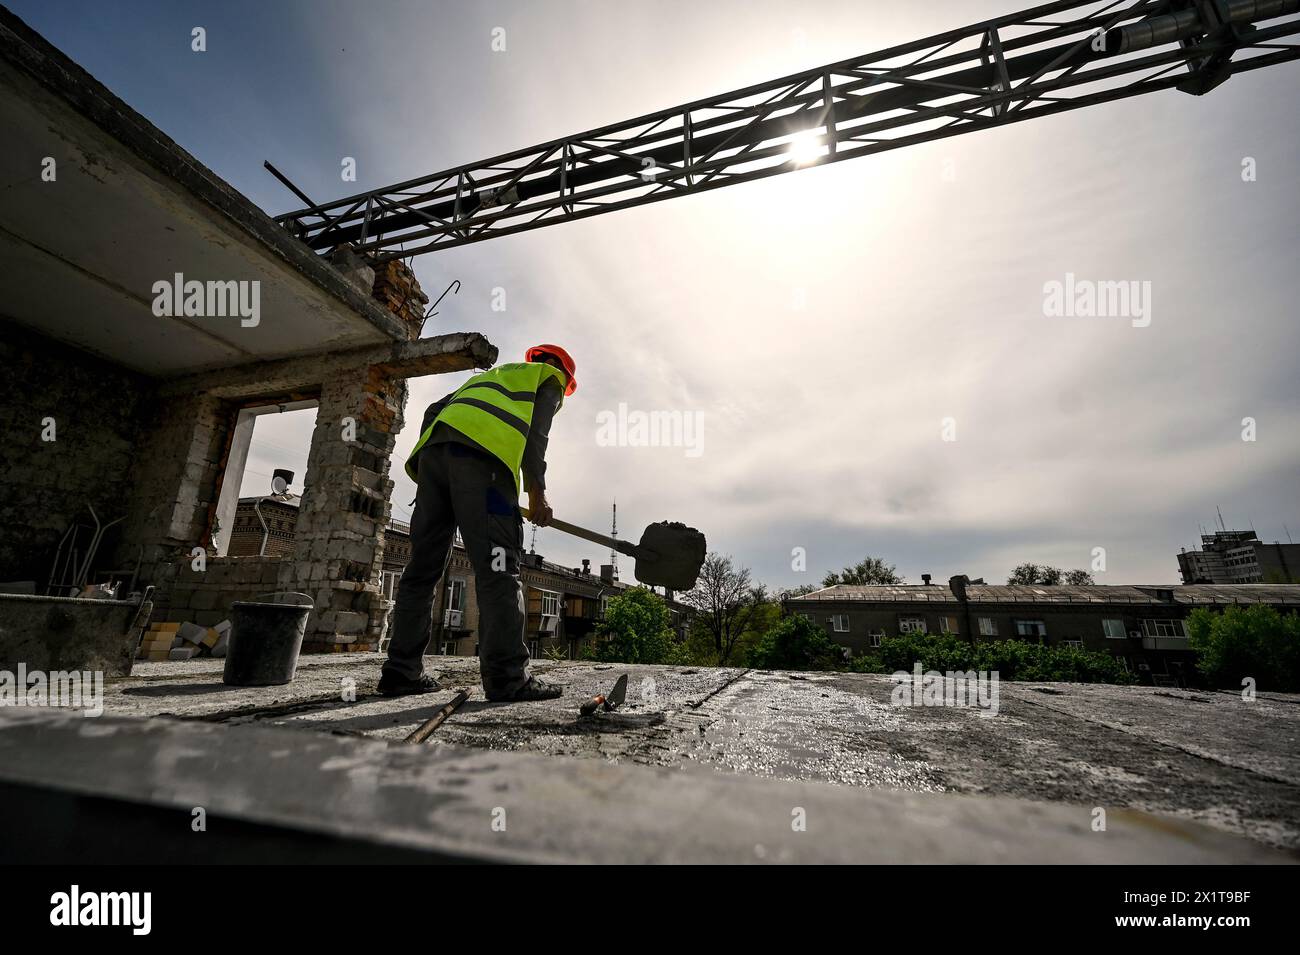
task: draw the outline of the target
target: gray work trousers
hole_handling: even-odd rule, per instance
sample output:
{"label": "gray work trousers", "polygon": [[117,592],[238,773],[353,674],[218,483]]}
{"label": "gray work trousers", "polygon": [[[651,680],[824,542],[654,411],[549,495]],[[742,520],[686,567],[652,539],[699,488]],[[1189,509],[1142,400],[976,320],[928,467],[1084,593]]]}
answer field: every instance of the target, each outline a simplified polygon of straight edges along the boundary
{"label": "gray work trousers", "polygon": [[514,478],[505,464],[483,452],[455,442],[443,442],[422,448],[418,461],[418,491],[411,523],[411,558],[400,579],[393,616],[392,632],[385,669],[412,680],[423,674],[423,657],[431,638],[431,613],[436,586],[444,571],[458,526],[474,572],[477,603],[480,668],[484,692],[489,700],[511,698],[529,679],[529,654],[524,640],[525,610],[519,572],[523,525]]}

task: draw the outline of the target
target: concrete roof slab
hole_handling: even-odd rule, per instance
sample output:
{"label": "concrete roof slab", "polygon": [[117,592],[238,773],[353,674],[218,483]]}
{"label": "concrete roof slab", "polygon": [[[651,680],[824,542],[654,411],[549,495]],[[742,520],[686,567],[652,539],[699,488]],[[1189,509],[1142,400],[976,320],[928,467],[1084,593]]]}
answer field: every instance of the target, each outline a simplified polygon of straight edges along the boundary
{"label": "concrete roof slab", "polygon": [[[648,666],[536,661],[533,669],[566,688],[561,700],[499,705],[483,701],[474,657],[429,657],[426,666],[440,677],[444,690],[424,697],[389,699],[375,694],[381,655],[302,657],[296,681],[285,687],[241,688],[221,684],[221,660],[137,664],[135,675],[106,685],[105,710],[108,715],[178,718],[227,726],[272,726],[302,734],[358,736],[397,744],[463,687],[471,698],[437,730],[429,745],[656,767],[675,772],[684,787],[701,774],[826,784],[885,793],[977,795],[1066,806],[1089,820],[1091,809],[1148,812],[1188,820],[1293,852],[1300,849],[1300,808],[1293,796],[1300,779],[1300,708],[1294,695],[1270,694],[1247,706],[1235,694],[1183,693],[1155,688],[1001,682],[1000,705],[993,718],[974,707],[894,706],[889,676],[870,674],[769,672],[729,668]],[[621,673],[629,674],[628,702],[618,710],[583,719],[576,712],[581,700],[607,690]],[[342,698],[344,680],[356,686],[356,700]]]}
{"label": "concrete roof slab", "polygon": [[[282,834],[322,835],[445,861],[604,863],[1006,863],[1236,863],[1285,861],[1285,857],[1250,842],[1191,823],[1116,810],[1103,833],[1092,832],[1084,807],[990,798],[899,792],[721,774],[696,774],[685,780],[673,770],[526,754],[402,744],[258,726],[231,726],[111,717],[92,720],[56,711],[0,712],[0,792],[11,799],[46,793],[44,809],[27,813],[22,832],[0,851],[20,857],[31,843],[50,861],[51,848],[73,843],[83,855],[97,840],[75,831],[84,815],[62,811],[68,794],[124,805],[135,821],[204,807],[210,841],[237,855],[237,847],[219,838],[228,823],[256,824]],[[172,825],[173,834],[135,851],[165,859],[193,851],[188,827]],[[808,822],[803,829],[790,824],[797,812]]]}
{"label": "concrete roof slab", "polygon": [[[8,317],[145,374],[164,376],[406,339],[405,326],[160,131],[7,11],[0,7],[0,124],[6,131],[7,148],[0,153],[0,180],[7,184],[0,212],[0,298]],[[155,282],[173,282],[178,272],[185,280],[258,282],[259,323],[245,326],[238,317],[155,316]],[[55,181],[41,177],[46,159],[54,159]]]}

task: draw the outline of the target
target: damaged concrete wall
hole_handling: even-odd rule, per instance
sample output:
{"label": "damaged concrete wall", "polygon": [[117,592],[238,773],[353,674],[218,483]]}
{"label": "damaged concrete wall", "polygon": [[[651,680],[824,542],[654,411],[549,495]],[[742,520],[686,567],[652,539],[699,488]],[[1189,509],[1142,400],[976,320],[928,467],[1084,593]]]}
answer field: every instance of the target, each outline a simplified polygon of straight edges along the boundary
{"label": "damaged concrete wall", "polygon": [[[0,466],[0,580],[35,580],[42,591],[61,535],[90,501],[105,521],[123,518],[98,555],[95,568],[140,568],[136,587],[155,586],[153,620],[213,624],[228,616],[230,603],[278,591],[305,592],[314,602],[304,652],[377,648],[389,605],[383,596],[385,530],[391,515],[389,469],[408,394],[407,377],[486,367],[496,360],[496,349],[479,334],[461,333],[417,341],[427,299],[408,267],[397,261],[380,267],[374,297],[402,319],[407,341],[256,363],[161,380],[140,375],[18,327],[0,345],[7,372],[0,380],[0,423],[15,440]],[[240,481],[237,441],[252,439],[238,430],[241,409],[287,403],[315,403],[317,414],[291,552],[281,557],[219,557],[213,542],[216,527],[223,484]],[[43,443],[41,430],[43,417],[54,418],[57,439]]]}
{"label": "damaged concrete wall", "polygon": [[[6,321],[0,321],[0,433],[7,437],[0,464],[0,581],[35,580],[43,593],[60,540],[73,521],[94,525],[86,503],[91,503],[104,523],[123,516],[137,458],[137,445],[151,409],[152,382],[144,377]],[[105,554],[120,536],[120,527],[109,532]]]}
{"label": "damaged concrete wall", "polygon": [[[306,593],[314,602],[303,652],[375,649],[380,641],[389,604],[383,597],[382,575],[393,484],[388,474],[408,392],[405,376],[491,365],[497,353],[480,335],[452,335],[416,342],[426,299],[409,268],[396,262],[381,266],[376,298],[399,314],[408,329],[408,343],[372,351],[333,354],[260,364],[168,383],[150,439],[150,455],[166,458],[137,497],[131,536],[146,542],[148,579],[158,587],[155,618],[209,624],[223,616],[230,602],[276,591]],[[317,411],[291,551],[285,558],[214,557],[209,546],[204,569],[195,570],[192,547],[211,544],[207,537],[220,493],[221,472],[241,407],[273,396],[314,399]]]}
{"label": "damaged concrete wall", "polygon": [[209,394],[191,394],[158,401],[138,448],[138,465],[133,467],[129,515],[124,532],[125,548],[135,545],[146,567],[188,559],[193,548],[204,544],[219,485],[223,453],[233,422],[234,411],[228,403]]}

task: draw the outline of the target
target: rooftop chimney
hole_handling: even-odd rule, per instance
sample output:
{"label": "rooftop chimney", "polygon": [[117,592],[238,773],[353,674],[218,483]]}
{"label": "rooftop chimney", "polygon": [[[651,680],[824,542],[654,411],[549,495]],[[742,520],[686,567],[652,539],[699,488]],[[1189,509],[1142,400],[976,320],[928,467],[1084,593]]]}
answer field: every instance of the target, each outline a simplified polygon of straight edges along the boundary
{"label": "rooftop chimney", "polygon": [[600,567],[600,575],[602,582],[609,584],[614,582],[614,568],[612,564],[602,564]]}
{"label": "rooftop chimney", "polygon": [[928,586],[931,585],[932,578],[931,574],[926,573],[921,575],[924,585]]}
{"label": "rooftop chimney", "polygon": [[590,559],[583,559],[581,563],[582,563],[582,574],[590,574]]}

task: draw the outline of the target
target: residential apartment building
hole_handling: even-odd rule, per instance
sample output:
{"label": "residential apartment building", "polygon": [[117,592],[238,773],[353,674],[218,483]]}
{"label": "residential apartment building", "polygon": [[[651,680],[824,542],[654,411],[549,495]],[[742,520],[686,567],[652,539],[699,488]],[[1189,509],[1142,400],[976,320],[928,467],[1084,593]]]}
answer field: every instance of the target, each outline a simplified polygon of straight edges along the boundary
{"label": "residential apartment building", "polygon": [[[621,582],[610,564],[594,573],[588,560],[572,569],[543,559],[539,554],[522,554],[520,572],[527,612],[525,637],[532,657],[577,658],[591,641],[610,598],[636,585]],[[476,655],[478,650],[478,613],[471,562],[457,533],[447,572],[434,594],[431,652],[452,655]],[[252,556],[292,551],[298,496],[286,494],[241,498],[236,513],[229,552],[231,556]],[[401,574],[411,558],[410,524],[389,521],[379,586],[389,623]],[[668,600],[673,629],[679,639],[685,639],[690,609],[675,601]]]}
{"label": "residential apartment building", "polygon": [[1121,658],[1129,670],[1157,682],[1181,682],[1191,676],[1192,655],[1187,643],[1185,619],[1196,606],[1217,609],[1232,605],[1264,603],[1285,611],[1300,611],[1300,585],[1222,585],[1148,586],[988,585],[957,576],[944,585],[838,585],[786,600],[786,608],[827,629],[829,635],[855,655],[870,652],[892,637],[910,633],[948,633],[983,640],[1017,639],[1110,652]]}
{"label": "residential apartment building", "polygon": [[1255,531],[1223,530],[1201,537],[1202,547],[1198,550],[1184,550],[1177,555],[1183,584],[1300,583],[1300,544],[1260,541]]}

